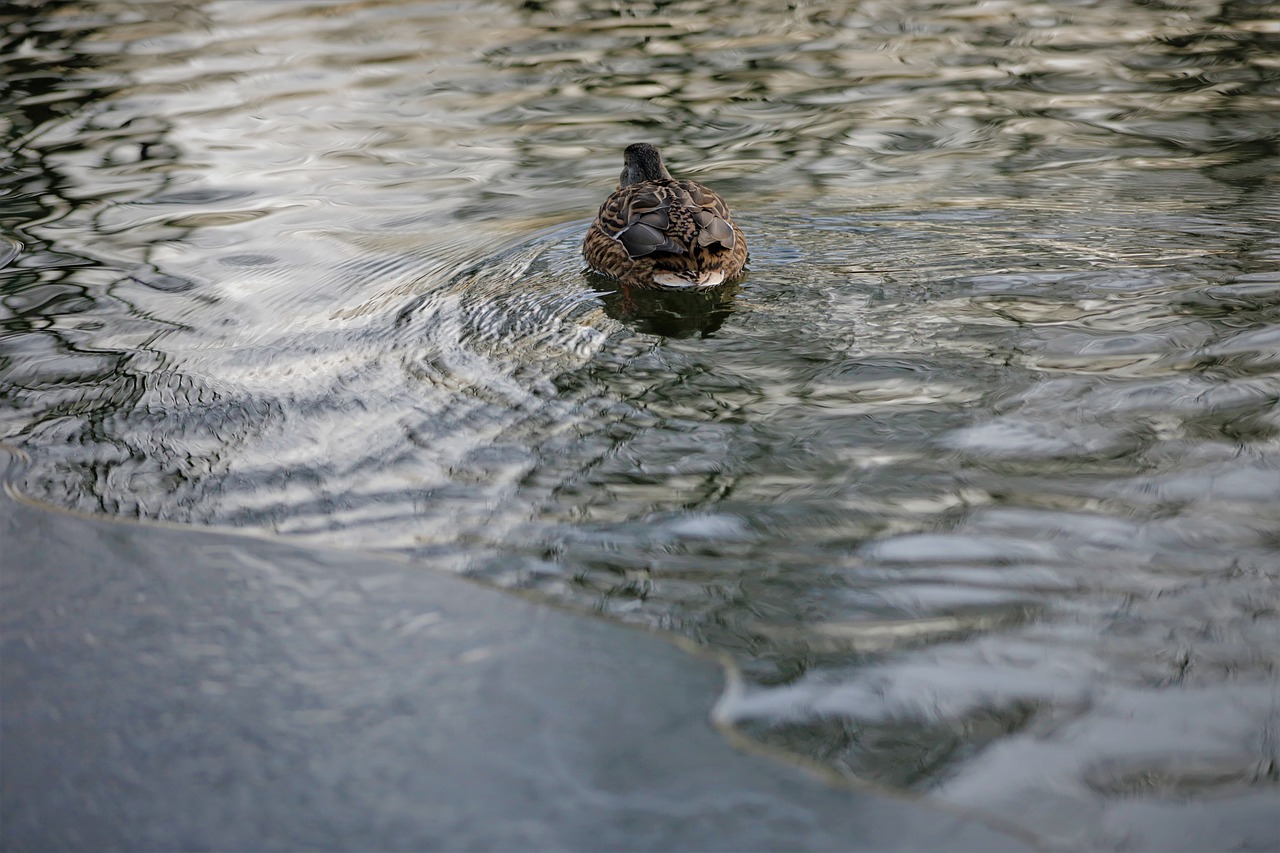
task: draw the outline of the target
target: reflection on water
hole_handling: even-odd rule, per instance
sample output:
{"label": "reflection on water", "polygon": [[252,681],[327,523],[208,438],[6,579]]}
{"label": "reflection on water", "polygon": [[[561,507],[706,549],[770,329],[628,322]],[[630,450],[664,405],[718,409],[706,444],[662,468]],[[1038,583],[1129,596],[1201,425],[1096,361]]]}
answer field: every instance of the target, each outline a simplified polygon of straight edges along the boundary
{"label": "reflection on water", "polygon": [[599,294],[606,313],[610,318],[628,325],[639,333],[672,338],[707,337],[715,333],[724,323],[732,311],[737,285],[726,285],[710,291],[688,293],[664,291],[650,291],[623,287],[591,274],[592,279],[604,282]]}
{"label": "reflection on water", "polygon": [[[1212,848],[1275,844],[1269,809],[1276,804],[1280,546],[1280,156],[1278,8],[1262,3],[704,4],[359,2],[129,4],[125,2],[11,4],[3,15],[5,169],[0,177],[0,436],[36,457],[23,489],[57,503],[119,515],[258,528],[358,548],[395,548],[435,565],[588,603],[620,619],[671,628],[740,657],[750,682],[726,696],[716,714],[754,734],[856,774],[1015,818],[1069,847]],[[679,174],[713,182],[731,203],[754,251],[747,279],[723,294],[626,294],[582,270],[580,235],[616,176],[624,144],[657,142]]]}

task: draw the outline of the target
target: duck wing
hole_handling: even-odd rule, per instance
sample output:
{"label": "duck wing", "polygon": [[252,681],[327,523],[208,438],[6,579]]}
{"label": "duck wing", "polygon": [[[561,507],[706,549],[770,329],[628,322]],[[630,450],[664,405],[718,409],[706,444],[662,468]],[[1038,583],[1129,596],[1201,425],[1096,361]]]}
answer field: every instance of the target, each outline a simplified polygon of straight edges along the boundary
{"label": "duck wing", "polygon": [[608,198],[602,206],[597,217],[597,224],[606,235],[619,242],[632,260],[659,252],[675,255],[689,254],[695,247],[706,248],[717,246],[732,249],[737,238],[728,219],[727,205],[714,192],[693,181],[667,182],[646,182],[623,187]]}
{"label": "duck wing", "polygon": [[688,197],[690,203],[694,209],[691,212],[696,228],[696,243],[702,247],[710,247],[718,245],[727,250],[733,249],[736,242],[735,230],[730,223],[730,216],[727,205],[719,195],[705,186],[693,181],[682,181],[678,184]]}

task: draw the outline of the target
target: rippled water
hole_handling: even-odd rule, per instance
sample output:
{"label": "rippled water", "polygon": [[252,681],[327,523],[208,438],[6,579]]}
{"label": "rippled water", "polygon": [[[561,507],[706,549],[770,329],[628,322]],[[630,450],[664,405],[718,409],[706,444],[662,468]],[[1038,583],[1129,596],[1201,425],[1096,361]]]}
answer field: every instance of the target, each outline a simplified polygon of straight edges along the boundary
{"label": "rippled water", "polygon": [[[126,516],[263,529],[326,544],[407,551],[435,565],[585,603],[625,620],[670,628],[738,656],[751,679],[716,709],[721,720],[853,774],[1015,819],[1063,845],[1148,848],[1257,846],[1258,815],[1280,804],[1280,192],[1280,8],[1268,3],[736,3],[545,3],[293,2],[48,2],[5,6],[0,209],[0,437],[35,456],[24,490],[56,504]],[[622,146],[641,139],[661,144],[674,173],[710,183],[728,198],[752,248],[749,277],[730,293],[631,297],[582,272],[579,237],[618,172]]]}

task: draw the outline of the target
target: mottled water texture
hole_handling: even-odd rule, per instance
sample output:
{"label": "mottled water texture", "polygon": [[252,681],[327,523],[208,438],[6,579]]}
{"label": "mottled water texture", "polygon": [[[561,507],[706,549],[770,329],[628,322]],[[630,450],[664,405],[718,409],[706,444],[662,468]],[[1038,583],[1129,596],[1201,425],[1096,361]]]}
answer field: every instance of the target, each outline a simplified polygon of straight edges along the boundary
{"label": "mottled water texture", "polygon": [[[621,620],[670,629],[739,658],[752,683],[722,699],[714,713],[746,732],[849,773],[1018,821],[1053,844],[1094,849],[1229,849],[1280,845],[1258,817],[1280,806],[1280,36],[1280,8],[1268,3],[677,3],[116,2],[44,2],[4,7],[0,253],[0,437],[34,457],[20,489],[53,504],[114,515],[271,531],[305,542],[400,551],[421,563],[593,606]],[[622,146],[641,139],[660,144],[674,173],[710,184],[728,199],[753,251],[742,285],[708,296],[623,294],[583,270],[579,237],[618,174]]]}

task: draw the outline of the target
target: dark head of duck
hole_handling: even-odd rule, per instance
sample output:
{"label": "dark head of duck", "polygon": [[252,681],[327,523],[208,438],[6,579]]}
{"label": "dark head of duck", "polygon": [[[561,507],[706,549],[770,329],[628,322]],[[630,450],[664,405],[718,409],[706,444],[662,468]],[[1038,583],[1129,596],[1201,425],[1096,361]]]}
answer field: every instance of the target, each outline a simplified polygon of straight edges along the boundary
{"label": "dark head of duck", "polygon": [[624,151],[624,167],[619,178],[619,187],[624,187],[634,183],[639,183],[647,181],[672,180],[672,177],[665,167],[660,153],[656,147],[647,143],[637,143],[628,146]]}

